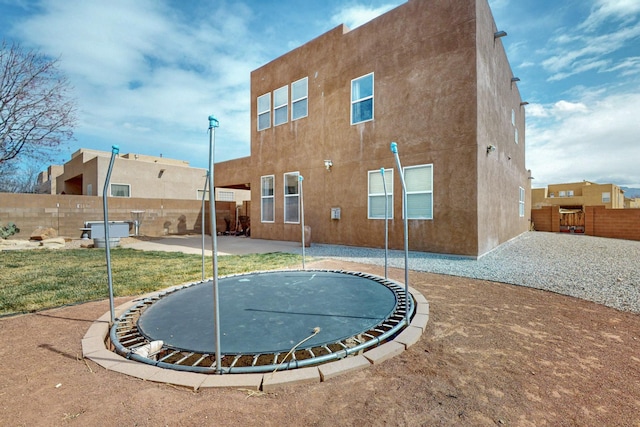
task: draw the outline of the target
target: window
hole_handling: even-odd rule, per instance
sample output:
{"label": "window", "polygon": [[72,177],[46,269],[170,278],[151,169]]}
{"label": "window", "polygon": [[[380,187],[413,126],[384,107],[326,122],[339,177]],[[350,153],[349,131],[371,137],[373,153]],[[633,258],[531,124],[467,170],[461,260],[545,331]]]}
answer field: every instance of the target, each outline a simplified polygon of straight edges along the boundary
{"label": "window", "polygon": [[603,192],[602,195],[602,203],[610,203],[611,201],[611,196],[610,192]]}
{"label": "window", "polygon": [[515,128],[515,135],[514,139],[516,144],[518,144],[518,128]]}
{"label": "window", "polygon": [[386,182],[387,197],[386,201],[387,205],[387,214],[389,219],[393,219],[393,169],[385,169],[384,180],[383,182],[381,170],[371,171],[368,172],[368,219],[385,219],[385,194],[384,187]]}
{"label": "window", "polygon": [[274,91],[274,126],[286,123],[288,120],[288,85]]}
{"label": "window", "polygon": [[299,172],[293,172],[284,174],[284,223],[299,223],[299,180]]}
{"label": "window", "polygon": [[406,210],[408,219],[433,219],[433,165],[418,165],[420,166],[404,167],[404,174],[405,182],[407,193],[407,203]]}
{"label": "window", "polygon": [[235,201],[235,193],[232,191],[230,191],[218,190],[217,199],[215,200],[222,201],[226,201],[230,202]]}
{"label": "window", "polygon": [[564,191],[559,191],[559,197],[566,197],[566,192]]}
{"label": "window", "polygon": [[271,123],[271,95],[272,94],[268,93],[258,97],[257,102],[258,126],[258,131],[260,131],[269,128]]}
{"label": "window", "polygon": [[574,191],[572,190],[568,190],[567,192],[567,196],[569,197],[573,197],[574,195]]}
{"label": "window", "polygon": [[516,110],[512,109],[511,121],[513,126],[515,126],[515,111]]}
{"label": "window", "polygon": [[525,216],[525,192],[524,188],[520,187],[519,188],[519,215],[521,218]]}
{"label": "window", "polygon": [[261,222],[274,222],[274,211],[275,207],[274,200],[274,175],[261,177]]}
{"label": "window", "polygon": [[93,195],[92,190],[92,184],[87,184],[87,195]]}
{"label": "window", "polygon": [[130,185],[126,184],[110,184],[110,188],[111,196],[114,197],[130,197]]}
{"label": "window", "polygon": [[295,82],[291,86],[292,110],[292,120],[296,120],[308,116],[308,78],[306,77]]}
{"label": "window", "polygon": [[373,120],[374,114],[374,75],[372,73],[362,77],[352,80],[351,91],[351,124],[355,124],[366,121]]}

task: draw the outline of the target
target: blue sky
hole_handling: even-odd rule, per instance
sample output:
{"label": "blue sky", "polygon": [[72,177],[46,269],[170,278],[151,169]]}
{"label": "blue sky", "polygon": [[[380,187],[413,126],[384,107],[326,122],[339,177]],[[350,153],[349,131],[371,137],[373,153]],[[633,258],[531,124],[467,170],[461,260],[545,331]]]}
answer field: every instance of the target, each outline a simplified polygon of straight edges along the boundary
{"label": "blue sky", "polygon": [[[119,144],[121,151],[189,160],[192,166],[207,168],[208,145],[207,118],[212,113],[221,121],[216,134],[216,161],[249,155],[250,115],[249,72],[342,23],[353,29],[405,1],[394,0],[249,0],[245,1],[155,0],[0,0],[0,37],[61,59],[60,66],[72,83],[79,107],[79,123],[76,129],[76,140],[68,143],[54,161],[62,164],[79,147],[110,151],[112,144]],[[509,33],[503,40],[518,85],[527,110],[527,168],[532,169],[534,188],[557,182],[590,181],[640,187],[640,0],[489,0],[498,28]]]}

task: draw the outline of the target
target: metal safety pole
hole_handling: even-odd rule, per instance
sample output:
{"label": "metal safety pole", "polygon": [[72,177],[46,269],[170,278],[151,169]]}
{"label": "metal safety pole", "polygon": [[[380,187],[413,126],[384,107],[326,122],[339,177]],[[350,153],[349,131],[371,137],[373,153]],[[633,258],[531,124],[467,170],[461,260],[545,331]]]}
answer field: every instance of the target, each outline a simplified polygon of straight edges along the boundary
{"label": "metal safety pole", "polygon": [[398,153],[397,143],[393,141],[390,145],[391,151],[394,155],[398,169],[401,181],[403,193],[403,208],[404,230],[404,253],[405,275],[405,288],[406,310],[406,324],[409,325],[409,320],[410,302],[408,289],[409,285],[408,262],[408,226],[407,203],[407,196],[406,185],[404,176],[404,172],[401,165]]}
{"label": "metal safety pole", "polygon": [[301,218],[302,240],[302,267],[305,271],[305,236],[304,213],[304,208],[303,187],[303,183],[304,177],[300,174],[298,178],[299,180],[299,188],[300,202]]}
{"label": "metal safety pole", "polygon": [[209,185],[210,227],[212,241],[213,287],[214,319],[215,343],[215,369],[217,373],[221,373],[220,334],[220,324],[219,301],[218,280],[217,245],[216,212],[215,208],[214,163],[215,141],[215,128],[219,127],[219,121],[212,115],[208,117],[209,123],[209,139],[210,145],[209,150],[209,172],[208,177]]}
{"label": "metal safety pole", "polygon": [[201,227],[202,249],[202,281],[206,280],[205,279],[205,201],[209,176],[208,172],[207,172],[202,199],[201,216]]}
{"label": "metal safety pole", "polygon": [[386,183],[385,172],[384,168],[381,168],[380,171],[383,183],[383,187],[385,196],[385,249],[384,261],[385,259],[384,265],[385,279],[388,279],[388,195]]}
{"label": "metal safety pole", "polygon": [[116,145],[112,145],[112,153],[103,190],[103,214],[105,241],[105,247],[107,270],[109,295],[111,324],[113,324],[115,320],[114,295],[113,289],[110,250],[110,238],[108,222],[108,209],[107,196],[109,193],[109,185],[111,174],[115,159],[119,152],[119,147]]}

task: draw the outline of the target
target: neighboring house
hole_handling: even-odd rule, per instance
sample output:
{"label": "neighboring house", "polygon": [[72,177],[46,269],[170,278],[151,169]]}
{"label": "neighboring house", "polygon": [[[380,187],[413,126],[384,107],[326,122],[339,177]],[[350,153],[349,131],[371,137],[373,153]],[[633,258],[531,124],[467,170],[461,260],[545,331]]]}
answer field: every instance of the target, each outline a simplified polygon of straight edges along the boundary
{"label": "neighboring house", "polygon": [[[207,175],[207,169],[190,167],[187,161],[129,153],[119,155],[115,160],[111,176],[109,189],[111,197],[154,198],[200,200]],[[111,152],[84,149],[80,149],[73,154],[71,159],[63,165],[53,165],[39,175],[39,193],[102,196],[106,177],[111,157]],[[216,200],[235,201],[240,204],[251,197],[249,190],[216,189]]]}
{"label": "neighboring house", "polygon": [[[479,257],[529,229],[530,211],[530,172],[525,169],[525,113],[522,101],[500,37],[505,36],[496,27],[487,1],[411,0],[353,31],[341,25],[251,73],[251,157],[215,164],[216,187],[251,186],[251,236],[257,238],[295,241],[301,239],[301,209],[304,205],[304,224],[311,227],[312,242],[372,247],[384,247],[385,199],[381,168],[385,168],[391,249],[403,248],[403,201],[400,177],[389,145],[397,141],[408,192],[409,248],[414,250]],[[304,177],[301,194],[299,175]]]}
{"label": "neighboring house", "polygon": [[587,181],[575,183],[552,184],[545,188],[532,189],[532,208],[536,210],[551,206],[558,208],[559,231],[584,233],[586,229],[586,207],[601,206],[610,209],[624,209],[629,200],[624,198],[624,192],[619,186],[612,184],[599,184]]}
{"label": "neighboring house", "polygon": [[618,186],[614,184],[599,184],[587,181],[575,183],[552,184],[545,188],[538,188],[532,189],[532,207],[535,209],[544,206],[558,206],[562,209],[577,209],[584,210],[584,206],[605,206],[606,208],[617,209],[625,208],[625,202],[624,191]]}
{"label": "neighboring house", "polygon": [[640,208],[640,198],[637,197],[633,198],[629,198],[625,197],[624,202],[624,208],[629,209],[636,209]]}

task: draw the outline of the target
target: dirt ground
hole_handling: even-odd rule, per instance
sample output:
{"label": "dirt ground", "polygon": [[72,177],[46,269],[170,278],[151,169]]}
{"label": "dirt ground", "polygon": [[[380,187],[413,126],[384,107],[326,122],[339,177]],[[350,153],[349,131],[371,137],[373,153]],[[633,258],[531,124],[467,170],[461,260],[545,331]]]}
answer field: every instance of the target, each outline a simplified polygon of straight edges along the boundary
{"label": "dirt ground", "polygon": [[[409,282],[430,301],[430,320],[421,340],[402,354],[378,365],[336,377],[322,383],[284,386],[273,393],[254,393],[237,389],[190,389],[144,381],[106,370],[81,356],[81,340],[92,321],[109,310],[108,300],[0,319],[0,423],[7,426],[106,425],[143,426],[257,425],[272,426],[396,425],[417,426],[446,425],[582,426],[640,426],[640,316],[548,292],[492,282],[413,272]],[[382,268],[324,260],[309,267],[316,268],[339,268],[383,275]],[[391,276],[402,282],[404,272],[392,269]],[[119,298],[117,305],[131,298]]]}

